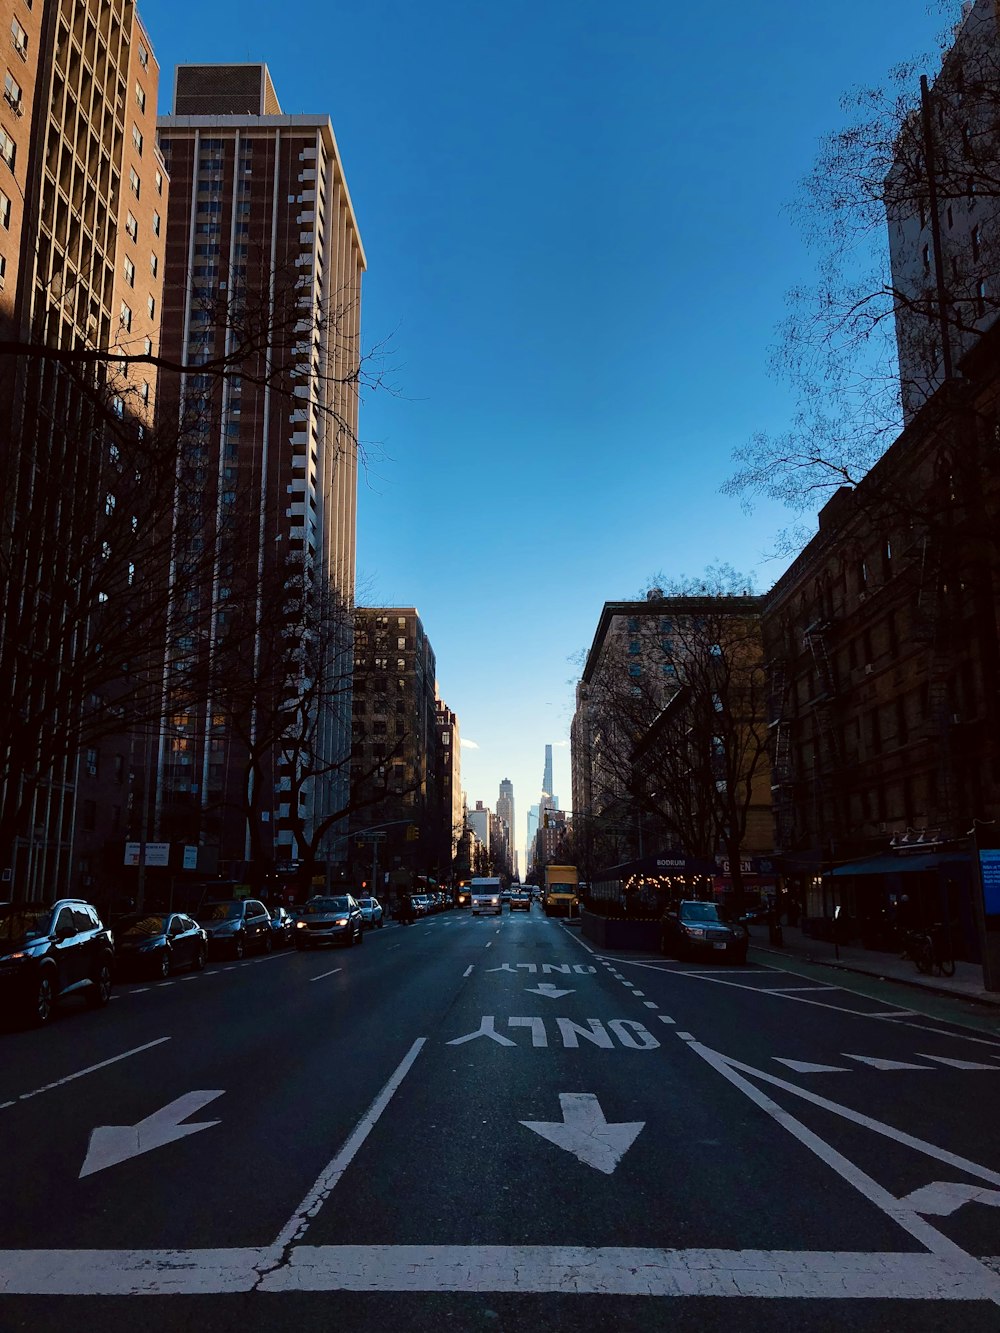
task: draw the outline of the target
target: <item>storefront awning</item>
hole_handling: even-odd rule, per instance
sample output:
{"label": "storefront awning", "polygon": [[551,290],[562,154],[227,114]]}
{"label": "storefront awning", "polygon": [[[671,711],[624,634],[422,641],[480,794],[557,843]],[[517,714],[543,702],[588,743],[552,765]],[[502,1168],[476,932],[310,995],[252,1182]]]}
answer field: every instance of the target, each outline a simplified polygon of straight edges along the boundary
{"label": "storefront awning", "polygon": [[877,875],[923,872],[933,870],[945,864],[967,864],[970,858],[966,855],[951,853],[922,853],[924,854],[900,855],[887,854],[866,860],[847,863],[827,872],[831,876],[839,877]]}

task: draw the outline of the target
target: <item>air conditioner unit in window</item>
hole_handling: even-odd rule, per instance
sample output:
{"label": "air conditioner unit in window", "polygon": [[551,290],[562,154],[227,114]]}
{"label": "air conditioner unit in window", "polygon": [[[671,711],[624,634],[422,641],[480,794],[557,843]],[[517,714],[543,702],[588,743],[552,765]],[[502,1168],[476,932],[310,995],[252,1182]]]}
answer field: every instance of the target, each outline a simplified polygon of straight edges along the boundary
{"label": "air conditioner unit in window", "polygon": [[864,671],[865,675],[870,675],[874,672],[874,667],[872,663],[867,663],[864,667]]}

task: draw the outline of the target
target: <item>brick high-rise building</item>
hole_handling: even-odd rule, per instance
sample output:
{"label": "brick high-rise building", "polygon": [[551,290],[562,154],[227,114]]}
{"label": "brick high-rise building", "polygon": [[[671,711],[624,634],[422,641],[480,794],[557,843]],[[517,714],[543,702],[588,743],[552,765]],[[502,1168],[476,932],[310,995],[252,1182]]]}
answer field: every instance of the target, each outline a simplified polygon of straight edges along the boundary
{"label": "brick high-rise building", "polygon": [[[175,183],[167,229],[164,349],[187,364],[212,363],[213,372],[188,374],[174,408],[193,440],[187,459],[202,481],[189,526],[202,541],[218,543],[218,560],[195,608],[208,670],[235,637],[247,691],[242,698],[222,680],[208,703],[193,711],[179,698],[160,751],[162,833],[216,846],[223,862],[295,863],[311,848],[322,861],[341,861],[346,855],[342,824],[323,829],[330,812],[345,808],[349,794],[351,669],[355,552],[360,294],[365,257],[336,141],[327,115],[283,115],[265,64],[179,66],[171,115],[160,119],[160,143]],[[296,656],[295,636],[303,653],[323,642],[321,666]],[[183,637],[188,606],[176,614],[174,633]],[[307,747],[288,728],[309,731]],[[316,687],[317,671],[326,672],[324,688]]]}
{"label": "brick high-rise building", "polygon": [[[167,179],[154,134],[159,69],[133,3],[115,0],[1,0],[0,20],[7,34],[4,99],[0,104],[0,325],[24,350],[0,364],[0,406],[5,424],[0,451],[0,585],[0,668],[7,718],[0,737],[0,865],[5,881],[0,896],[42,897],[89,886],[107,842],[120,832],[128,799],[128,738],[107,734],[114,682],[100,662],[99,623],[122,614],[132,583],[143,575],[122,552],[139,525],[127,496],[154,412],[157,379],[152,368],[122,360],[158,351]],[[34,353],[32,345],[63,351],[62,359]]]}

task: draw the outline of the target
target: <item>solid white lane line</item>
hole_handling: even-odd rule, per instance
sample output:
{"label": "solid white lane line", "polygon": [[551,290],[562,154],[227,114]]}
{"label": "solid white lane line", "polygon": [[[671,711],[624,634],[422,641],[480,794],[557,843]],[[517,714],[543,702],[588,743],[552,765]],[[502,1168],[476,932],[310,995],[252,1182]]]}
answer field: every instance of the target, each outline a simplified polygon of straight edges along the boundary
{"label": "solid white lane line", "polygon": [[344,969],[338,968],[310,978],[308,979],[311,981],[317,981],[339,973]]}
{"label": "solid white lane line", "polygon": [[470,965],[463,974],[463,977],[468,977],[472,973],[473,969],[473,965]]}
{"label": "solid white lane line", "polygon": [[572,931],[566,926],[560,925],[560,929],[583,948],[591,955],[596,955],[597,951],[583,941],[578,934]]}
{"label": "solid white lane line", "polygon": [[832,985],[814,985],[810,986],[787,987],[787,986],[760,988],[765,989],[772,993],[783,994],[795,992],[831,991],[836,990],[845,991],[844,987]]}
{"label": "solid white lane line", "polygon": [[4,1108],[14,1105],[19,1101],[24,1101],[45,1092],[69,1083],[77,1079],[169,1041],[171,1037],[162,1037],[82,1069],[53,1082],[42,1086],[29,1092],[20,1094],[16,1099],[2,1104]]}
{"label": "solid white lane line", "polygon": [[695,1041],[690,1048],[849,1184],[932,1253],[954,1265],[958,1271],[980,1280],[989,1300],[1000,1305],[1000,1277],[930,1224],[905,1201],[896,1198],[874,1179],[787,1112],[732,1068],[726,1058]]}
{"label": "solid white lane line", "polygon": [[[659,1299],[699,1297],[839,1300],[989,1301],[993,1286],[980,1275],[927,1252],[879,1253],[548,1246],[424,1246],[418,1245],[302,1246],[294,1248],[278,1266],[270,1248],[179,1250],[0,1250],[0,1293],[11,1295],[115,1296],[146,1295],[203,1295],[286,1291],[451,1292],[623,1296]],[[664,1313],[650,1310],[650,1318],[663,1323]]]}
{"label": "solid white lane line", "polygon": [[415,1040],[409,1051],[361,1119],[343,1146],[327,1165],[274,1242],[273,1249],[279,1250],[301,1239],[307,1230],[310,1222],[326,1201],[394,1095],[422,1049],[426,1039],[422,1037]]}

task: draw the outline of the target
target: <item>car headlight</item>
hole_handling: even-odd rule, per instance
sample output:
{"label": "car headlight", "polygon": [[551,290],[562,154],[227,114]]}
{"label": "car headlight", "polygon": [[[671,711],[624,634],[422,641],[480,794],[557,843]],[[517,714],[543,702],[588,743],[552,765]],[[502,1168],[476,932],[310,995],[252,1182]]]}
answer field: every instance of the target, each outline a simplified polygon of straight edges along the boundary
{"label": "car headlight", "polygon": [[338,926],[345,926],[349,923],[347,918],[339,918],[334,922]]}
{"label": "car headlight", "polygon": [[687,926],[683,926],[682,928],[687,935],[696,938],[705,938],[705,931],[703,928]]}

